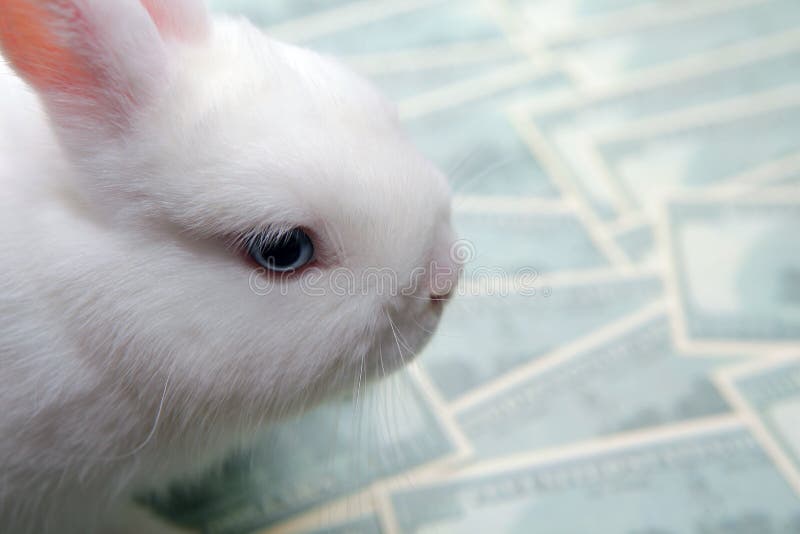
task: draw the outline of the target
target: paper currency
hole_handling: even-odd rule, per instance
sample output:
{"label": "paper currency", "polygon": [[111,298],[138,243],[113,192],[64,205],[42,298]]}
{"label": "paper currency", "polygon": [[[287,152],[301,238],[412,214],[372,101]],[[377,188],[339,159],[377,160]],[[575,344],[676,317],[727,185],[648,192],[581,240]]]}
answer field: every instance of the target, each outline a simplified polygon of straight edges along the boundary
{"label": "paper currency", "polygon": [[420,364],[429,374],[437,387],[446,399],[453,400],[519,366],[533,361],[575,339],[586,335],[651,303],[662,296],[661,282],[656,277],[644,275],[629,277],[613,277],[540,287],[534,295],[484,296],[480,295],[457,297],[446,314],[438,334],[420,357]]}
{"label": "paper currency", "polygon": [[379,479],[394,476],[455,454],[457,445],[431,404],[408,374],[402,373],[376,386],[360,398],[325,404],[296,419],[270,426],[259,440],[256,448],[231,458],[222,469],[196,481],[176,485],[167,492],[148,496],[144,500],[161,515],[180,525],[200,529],[206,534],[233,534],[244,533],[268,526],[327,501],[348,495]]}
{"label": "paper currency", "polygon": [[800,417],[800,352],[792,357],[774,362],[762,362],[719,372],[718,380],[722,391],[745,416],[753,428],[756,436],[800,495],[800,434],[797,422]]}
{"label": "paper currency", "polygon": [[556,209],[550,212],[510,213],[488,211],[484,212],[455,212],[454,223],[459,235],[469,236],[469,261],[466,265],[467,277],[502,273],[510,277],[521,269],[541,274],[567,270],[586,270],[607,267],[609,262],[575,214],[567,209]]}
{"label": "paper currency", "polygon": [[352,55],[378,53],[426,47],[450,45],[458,42],[496,39],[503,35],[492,19],[483,2],[463,1],[432,0],[425,2],[417,2],[418,7],[414,9],[391,12],[386,16],[348,27],[343,30],[305,40],[303,44],[320,51],[347,56]]}
{"label": "paper currency", "polygon": [[209,5],[213,10],[229,13],[243,15],[253,22],[263,26],[269,26],[322,11],[346,5],[351,3],[355,0],[273,0],[266,2],[255,0],[209,0]]}
{"label": "paper currency", "polygon": [[410,117],[405,122],[407,129],[426,155],[450,174],[456,193],[521,195],[554,198],[560,194],[521,139],[503,110],[504,104],[521,95],[553,93],[563,89],[566,83],[562,75],[556,73],[539,76],[515,77],[504,83],[486,83],[483,90],[480,81],[475,81],[473,91],[483,91],[483,95],[469,99],[458,105],[452,106],[453,98],[448,95],[437,108],[421,116]]}
{"label": "paper currency", "polygon": [[662,10],[659,18],[645,20],[629,29],[614,28],[598,36],[579,33],[570,39],[553,45],[550,50],[560,54],[586,82],[605,83],[616,79],[620,80],[633,74],[729,46],[795,28],[800,24],[800,5],[793,0],[761,0],[739,1],[728,0],[724,2],[692,2]]}
{"label": "paper currency", "polygon": [[669,196],[688,190],[711,187],[719,184],[742,170],[764,163],[800,149],[800,84],[731,101],[716,108],[696,109],[673,119],[667,118],[640,123],[635,127],[622,128],[596,140],[599,153],[609,168],[611,177],[618,181],[618,187],[625,191],[634,206],[653,218],[657,217],[660,207]]}
{"label": "paper currency", "polygon": [[578,30],[583,25],[590,24],[598,19],[629,12],[633,7],[640,11],[657,4],[657,0],[509,0],[510,6],[523,17],[525,27],[529,28],[531,32],[541,36],[545,39],[552,38]]}
{"label": "paper currency", "polygon": [[742,412],[753,427],[756,436],[761,442],[796,490],[800,495],[800,423],[800,352],[799,352],[793,357],[774,362],[761,362],[720,372],[719,379],[722,390],[736,407]]}
{"label": "paper currency", "polygon": [[[590,91],[584,96],[568,98],[553,106],[543,107],[527,112],[523,106],[518,113],[527,115],[539,133],[535,150],[545,164],[545,168],[551,175],[558,176],[574,185],[587,203],[602,220],[613,220],[631,207],[619,183],[603,167],[599,169],[593,153],[586,151],[587,144],[613,130],[623,128],[628,123],[656,116],[663,116],[687,108],[722,102],[734,97],[777,88],[800,82],[800,34],[796,37],[788,36],[777,39],[762,39],[752,44],[748,52],[733,53],[730,61],[716,61],[711,58],[690,75],[676,74],[673,78],[654,83],[648,80],[629,87]],[[648,171],[648,184],[657,185],[657,181]],[[537,98],[529,103],[535,106],[540,103]]]}
{"label": "paper currency", "polygon": [[[362,68],[363,73],[371,79],[386,94],[394,100],[398,101],[470,80],[478,80],[488,73],[520,63],[523,59],[521,55],[510,53],[502,58],[493,57],[480,61],[458,61],[454,56],[449,63],[442,64],[422,65],[416,68],[387,68],[379,70],[374,68]],[[385,61],[390,66],[397,58],[387,57]],[[354,67],[360,68],[357,62]],[[446,54],[439,57],[447,58]]]}
{"label": "paper currency", "polygon": [[652,265],[655,242],[655,233],[652,225],[645,223],[641,223],[633,227],[627,229],[616,234],[615,239],[620,247],[633,263]]}
{"label": "paper currency", "polygon": [[460,410],[457,414],[457,421],[473,447],[478,460],[566,445],[573,442],[727,413],[732,410],[708,377],[711,371],[738,361],[733,358],[708,358],[683,356],[673,347],[667,318],[662,310],[635,318],[633,323],[595,343],[593,347],[547,359],[531,369],[530,376],[511,385],[498,384],[497,390]]}
{"label": "paper currency", "polygon": [[394,520],[395,532],[453,534],[475,532],[583,534],[593,532],[608,534],[719,534],[792,533],[800,531],[800,501],[748,431],[737,422],[728,423],[646,436],[559,458],[513,462],[495,470],[487,468],[476,474],[467,474],[437,483],[396,491],[390,495],[390,516]]}
{"label": "paper currency", "polygon": [[368,516],[340,523],[332,523],[318,529],[300,532],[297,534],[379,534],[383,533],[378,518],[373,515]]}
{"label": "paper currency", "polygon": [[680,304],[677,317],[683,341],[691,343],[702,342],[709,344],[748,345],[764,348],[776,345],[796,344],[800,339],[800,242],[797,229],[800,224],[800,202],[784,194],[760,195],[754,193],[743,199],[726,198],[676,202],[670,205],[665,229],[669,236],[675,288]]}

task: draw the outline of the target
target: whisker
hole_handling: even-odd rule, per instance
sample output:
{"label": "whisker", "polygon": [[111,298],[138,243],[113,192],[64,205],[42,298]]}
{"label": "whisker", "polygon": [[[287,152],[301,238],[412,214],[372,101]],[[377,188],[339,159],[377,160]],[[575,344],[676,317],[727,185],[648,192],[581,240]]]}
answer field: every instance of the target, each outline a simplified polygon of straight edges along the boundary
{"label": "whisker", "polygon": [[393,322],[387,310],[387,316],[389,319],[392,330],[395,335],[395,339],[399,339],[399,342],[409,351],[409,355],[413,357],[414,352],[402,336],[399,330]]}
{"label": "whisker", "polygon": [[384,363],[382,352],[382,346],[380,345],[378,346],[379,350],[379,359],[381,370],[381,379],[384,379],[387,375]]}
{"label": "whisker", "polygon": [[423,331],[429,334],[433,335],[435,333],[432,331],[427,329],[423,326],[419,324],[412,314],[411,318],[412,320],[415,324],[418,327]]}
{"label": "whisker", "polygon": [[166,378],[162,394],[152,426],[145,440],[136,447],[127,453],[110,458],[110,460],[117,460],[127,458],[135,455],[142,450],[148,444],[155,434],[163,409],[166,397],[168,387],[172,374],[173,367],[169,372]]}
{"label": "whisker", "polygon": [[384,310],[386,316],[389,322],[390,327],[395,341],[398,349],[398,354],[404,366],[406,364],[405,359],[403,355],[399,340],[395,331],[394,323],[393,322],[388,311]]}

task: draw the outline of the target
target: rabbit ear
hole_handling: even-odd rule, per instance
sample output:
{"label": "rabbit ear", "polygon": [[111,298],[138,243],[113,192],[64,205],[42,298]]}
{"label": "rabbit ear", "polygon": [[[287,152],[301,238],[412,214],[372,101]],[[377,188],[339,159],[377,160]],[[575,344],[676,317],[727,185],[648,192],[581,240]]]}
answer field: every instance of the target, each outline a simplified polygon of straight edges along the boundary
{"label": "rabbit ear", "polygon": [[172,38],[178,40],[188,42],[202,41],[208,36],[210,27],[208,10],[203,0],[141,0],[141,2],[152,18],[159,30],[162,36],[166,39]]}
{"label": "rabbit ear", "polygon": [[167,55],[157,27],[139,0],[0,0],[0,47],[13,68],[39,93],[56,125],[73,131],[77,128],[106,134],[125,128],[136,109],[147,102],[163,80],[167,65]]}

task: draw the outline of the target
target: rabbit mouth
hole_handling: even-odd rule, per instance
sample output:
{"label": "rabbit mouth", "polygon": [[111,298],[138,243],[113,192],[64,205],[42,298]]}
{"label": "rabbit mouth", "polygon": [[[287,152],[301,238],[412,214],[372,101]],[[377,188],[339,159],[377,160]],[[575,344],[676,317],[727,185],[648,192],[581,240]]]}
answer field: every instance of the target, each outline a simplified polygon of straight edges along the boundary
{"label": "rabbit mouth", "polygon": [[378,319],[380,327],[377,335],[368,354],[365,359],[365,370],[369,379],[380,379],[400,369],[414,360],[425,347],[433,335],[440,321],[444,307],[444,303],[436,302],[427,306],[422,310],[391,310],[386,308],[382,310],[383,317]]}

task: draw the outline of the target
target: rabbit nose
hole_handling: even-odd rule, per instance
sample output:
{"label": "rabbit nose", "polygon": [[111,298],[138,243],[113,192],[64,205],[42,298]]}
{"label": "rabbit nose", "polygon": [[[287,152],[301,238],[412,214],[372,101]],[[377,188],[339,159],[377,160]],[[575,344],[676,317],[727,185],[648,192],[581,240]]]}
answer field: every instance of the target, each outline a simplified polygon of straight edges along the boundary
{"label": "rabbit nose", "polygon": [[429,292],[431,300],[444,302],[450,299],[455,294],[461,274],[462,266],[448,257],[441,257],[431,264],[429,283]]}
{"label": "rabbit nose", "polygon": [[449,301],[455,293],[455,289],[450,290],[444,293],[439,293],[431,292],[430,297],[431,301],[436,302],[441,302],[443,303]]}
{"label": "rabbit nose", "polygon": [[428,273],[428,288],[431,301],[435,303],[443,303],[451,299],[455,293],[462,273],[464,262],[461,257],[459,245],[452,227],[448,224],[439,228],[439,233],[436,240],[436,244],[431,252],[431,261]]}

